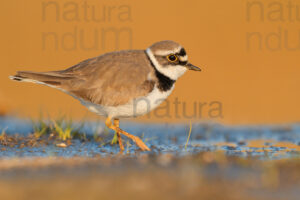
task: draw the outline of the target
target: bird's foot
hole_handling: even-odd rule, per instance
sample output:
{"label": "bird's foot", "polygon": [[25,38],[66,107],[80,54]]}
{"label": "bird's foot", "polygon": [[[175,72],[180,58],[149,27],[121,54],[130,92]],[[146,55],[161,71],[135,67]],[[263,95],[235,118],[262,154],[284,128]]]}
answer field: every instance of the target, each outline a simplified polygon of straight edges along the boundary
{"label": "bird's foot", "polygon": [[[117,133],[117,137],[119,144],[121,152],[125,151],[124,150],[124,147],[122,142],[121,135],[122,134],[129,138],[133,140],[139,148],[143,151],[151,151],[149,147],[138,137],[130,134],[123,130],[119,128],[119,119],[113,121],[116,123],[112,124],[111,119],[112,118],[107,118],[105,122],[106,126],[109,128],[113,130]],[[113,140],[112,143],[114,140],[113,138]]]}
{"label": "bird's foot", "polygon": [[130,134],[120,129],[120,133],[133,140],[139,148],[143,151],[151,151],[151,149],[138,137]]}

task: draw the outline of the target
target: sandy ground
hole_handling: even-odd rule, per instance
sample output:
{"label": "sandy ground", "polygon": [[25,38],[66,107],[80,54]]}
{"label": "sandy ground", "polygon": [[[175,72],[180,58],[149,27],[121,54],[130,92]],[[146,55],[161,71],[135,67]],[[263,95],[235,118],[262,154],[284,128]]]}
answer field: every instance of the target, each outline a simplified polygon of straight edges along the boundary
{"label": "sandy ground", "polygon": [[158,155],[141,154],[137,155],[118,155],[107,157],[84,158],[80,157],[66,158],[57,157],[45,158],[23,158],[1,159],[0,164],[0,189],[1,199],[71,199],[75,200],[88,199],[192,199],[282,199],[298,199],[300,192],[300,159],[290,159],[267,161],[250,158],[242,158],[234,156],[227,156],[221,152],[207,152],[189,156],[177,157],[170,154]]}

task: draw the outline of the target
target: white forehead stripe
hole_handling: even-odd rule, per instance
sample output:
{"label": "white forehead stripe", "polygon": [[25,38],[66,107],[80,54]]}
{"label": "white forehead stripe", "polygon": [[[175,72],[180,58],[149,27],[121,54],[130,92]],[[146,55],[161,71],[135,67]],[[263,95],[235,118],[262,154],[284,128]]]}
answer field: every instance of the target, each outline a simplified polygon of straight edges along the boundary
{"label": "white forehead stripe", "polygon": [[180,60],[183,61],[188,61],[188,56],[186,55],[184,56],[180,56]]}
{"label": "white forehead stripe", "polygon": [[171,65],[165,66],[161,66],[156,59],[152,52],[150,48],[148,48],[147,47],[146,52],[153,64],[157,71],[159,71],[159,72],[173,80],[176,80],[181,76],[187,71],[187,68],[183,66],[179,65],[174,65],[176,66]]}
{"label": "white forehead stripe", "polygon": [[178,47],[172,50],[159,50],[155,51],[155,55],[164,56],[166,56],[170,54],[175,54],[179,52],[182,48],[181,46]]}

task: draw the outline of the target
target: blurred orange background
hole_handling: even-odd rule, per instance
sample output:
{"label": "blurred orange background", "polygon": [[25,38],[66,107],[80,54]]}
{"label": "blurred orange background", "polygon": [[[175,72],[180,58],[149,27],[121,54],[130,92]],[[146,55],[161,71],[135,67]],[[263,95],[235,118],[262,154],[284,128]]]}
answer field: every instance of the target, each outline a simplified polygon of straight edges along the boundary
{"label": "blurred orange background", "polygon": [[[192,63],[202,68],[202,72],[189,72],[177,81],[175,90],[168,100],[170,114],[160,117],[166,110],[159,108],[158,113],[139,118],[146,121],[186,121],[191,119],[183,116],[188,115],[195,120],[211,120],[229,124],[286,123],[299,121],[300,115],[299,101],[300,69],[299,63],[300,49],[300,1],[253,1],[249,0],[207,1],[192,0],[188,1],[172,0],[161,1],[157,0],[102,0],[71,1],[67,0],[33,0],[29,1],[11,0],[2,3],[0,15],[1,25],[1,45],[0,102],[1,112],[8,112],[24,117],[38,117],[41,112],[54,116],[65,114],[75,119],[88,118],[99,118],[94,114],[90,113],[73,98],[61,92],[44,86],[10,81],[7,77],[19,70],[47,71],[67,68],[85,59],[118,49],[145,49],[154,42],[167,39],[177,41],[185,47]],[[180,117],[176,116],[173,102],[176,98],[180,101],[179,109]],[[183,104],[187,110],[183,114]],[[194,116],[194,108],[198,114]]]}

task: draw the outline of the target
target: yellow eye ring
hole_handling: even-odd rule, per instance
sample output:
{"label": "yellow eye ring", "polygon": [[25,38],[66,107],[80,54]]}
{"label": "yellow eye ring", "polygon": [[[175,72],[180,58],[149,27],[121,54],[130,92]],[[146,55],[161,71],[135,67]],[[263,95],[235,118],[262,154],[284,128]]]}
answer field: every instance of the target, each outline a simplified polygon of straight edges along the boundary
{"label": "yellow eye ring", "polygon": [[171,54],[167,56],[167,60],[170,62],[175,62],[179,59],[178,58],[175,54]]}

